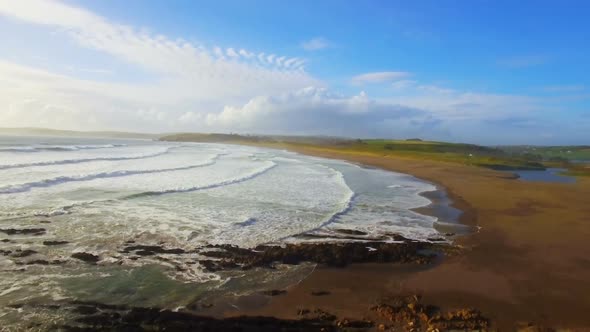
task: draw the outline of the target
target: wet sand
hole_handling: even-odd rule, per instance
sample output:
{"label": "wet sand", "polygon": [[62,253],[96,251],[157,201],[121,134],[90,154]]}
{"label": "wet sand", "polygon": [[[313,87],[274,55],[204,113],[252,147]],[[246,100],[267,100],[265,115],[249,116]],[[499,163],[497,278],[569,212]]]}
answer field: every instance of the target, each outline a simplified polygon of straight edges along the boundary
{"label": "wet sand", "polygon": [[464,248],[461,254],[446,258],[440,263],[430,267],[393,264],[358,264],[343,268],[318,267],[310,276],[281,295],[270,297],[266,303],[227,311],[226,316],[244,315],[269,315],[282,318],[297,318],[297,308],[320,308],[341,317],[360,319],[375,316],[370,308],[386,297],[399,295],[418,294],[423,295],[423,302],[446,309],[465,308],[476,308],[491,320],[492,327],[502,330],[512,330],[529,325],[559,328],[588,329],[590,324],[590,180],[581,177],[576,183],[549,183],[516,181],[510,174],[481,168],[441,162],[370,155],[351,154],[331,150],[287,146],[290,150],[315,156],[340,159],[413,175],[441,186],[450,196],[455,206],[464,212],[460,218],[461,222],[478,227],[479,232],[457,238],[455,243]]}

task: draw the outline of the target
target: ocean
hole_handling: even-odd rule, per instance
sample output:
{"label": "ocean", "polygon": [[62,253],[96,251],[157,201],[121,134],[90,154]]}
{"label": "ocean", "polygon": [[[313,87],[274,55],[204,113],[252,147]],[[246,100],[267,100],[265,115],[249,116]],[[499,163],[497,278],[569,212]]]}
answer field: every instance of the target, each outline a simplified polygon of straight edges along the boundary
{"label": "ocean", "polygon": [[[262,244],[312,241],[321,237],[303,239],[296,235],[311,233],[337,239],[336,229],[360,230],[371,236],[396,233],[410,239],[423,240],[439,236],[436,217],[417,213],[412,210],[432,203],[420,194],[436,190],[435,186],[408,175],[365,167],[341,161],[309,157],[286,151],[222,144],[164,142],[143,140],[0,136],[0,254],[0,320],[9,325],[23,319],[21,313],[9,306],[21,303],[48,303],[68,299],[149,305],[172,308],[179,307],[212,290],[244,291],[272,283],[288,283],[309,273],[310,266],[291,267],[274,271],[254,271],[250,274],[206,272],[198,262],[201,255],[194,248],[215,244],[228,244],[249,248]],[[129,242],[183,249],[183,255],[165,253],[140,259],[121,249]],[[72,253],[90,253],[101,258],[94,266],[73,258]],[[36,233],[18,233],[24,229],[37,229]]]}

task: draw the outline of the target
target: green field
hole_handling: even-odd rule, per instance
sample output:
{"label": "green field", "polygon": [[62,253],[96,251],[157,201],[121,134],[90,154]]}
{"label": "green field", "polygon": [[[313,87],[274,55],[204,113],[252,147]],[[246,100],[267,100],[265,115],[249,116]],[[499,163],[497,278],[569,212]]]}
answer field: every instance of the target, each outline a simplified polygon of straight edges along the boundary
{"label": "green field", "polygon": [[445,161],[490,168],[501,170],[528,169],[545,169],[544,165],[540,162],[528,160],[524,158],[512,156],[500,149],[471,144],[454,143],[410,140],[356,140],[347,145],[339,145],[340,149],[362,152],[368,152],[376,154]]}
{"label": "green field", "polygon": [[549,161],[590,161],[590,146],[507,146],[505,147],[499,147],[512,155],[523,156],[528,158]]}

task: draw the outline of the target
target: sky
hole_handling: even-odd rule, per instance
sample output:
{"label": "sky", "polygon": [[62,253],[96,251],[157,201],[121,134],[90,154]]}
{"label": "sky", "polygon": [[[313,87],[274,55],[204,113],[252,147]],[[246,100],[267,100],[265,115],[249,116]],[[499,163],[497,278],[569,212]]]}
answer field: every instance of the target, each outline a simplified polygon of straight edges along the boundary
{"label": "sky", "polygon": [[253,134],[322,135],[362,138],[414,138],[486,144],[590,144],[590,1],[506,1],[502,0],[378,1],[276,1],[236,0],[194,1],[90,0],[84,1],[0,0],[0,127],[39,127],[76,130],[115,130],[145,132],[215,132]]}

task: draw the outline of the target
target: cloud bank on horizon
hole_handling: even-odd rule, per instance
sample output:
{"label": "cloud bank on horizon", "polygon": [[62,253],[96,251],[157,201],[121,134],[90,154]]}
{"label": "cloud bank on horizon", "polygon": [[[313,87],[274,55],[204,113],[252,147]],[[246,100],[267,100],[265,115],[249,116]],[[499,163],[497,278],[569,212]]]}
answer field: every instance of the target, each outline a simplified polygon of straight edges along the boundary
{"label": "cloud bank on horizon", "polygon": [[[576,64],[563,58],[566,53],[500,56],[492,59],[487,48],[484,56],[452,48],[458,37],[468,42],[472,36],[460,36],[450,28],[439,36],[430,35],[426,27],[410,23],[400,26],[381,25],[377,22],[355,23],[366,36],[357,36],[342,25],[339,33],[315,22],[329,14],[320,7],[306,28],[297,25],[297,11],[311,8],[311,3],[296,4],[289,14],[279,8],[266,8],[259,19],[273,17],[285,32],[259,27],[252,31],[242,31],[245,13],[234,3],[227,12],[227,20],[215,21],[224,7],[192,4],[195,8],[168,8],[167,3],[134,4],[140,6],[154,6],[140,11],[132,7],[123,11],[121,6],[134,6],[133,2],[105,3],[100,8],[88,8],[91,3],[72,3],[40,0],[0,1],[0,38],[4,41],[0,53],[0,127],[44,127],[79,130],[116,130],[162,132],[186,131],[326,135],[358,137],[420,137],[428,139],[478,142],[491,144],[528,143],[582,144],[590,142],[589,84],[587,75],[579,75],[580,70],[589,67],[587,58]],[[370,1],[363,12],[397,14],[397,8],[373,8],[386,4]],[[342,10],[334,24],[352,24],[346,15],[358,14]],[[399,32],[394,35],[384,34],[380,27]],[[573,53],[588,55],[588,49],[582,47]],[[439,49],[439,53],[428,53],[429,48]],[[416,47],[415,43],[435,45]],[[403,8],[407,13],[419,9]],[[180,14],[191,13],[190,20]],[[552,70],[543,69],[553,62]]]}

